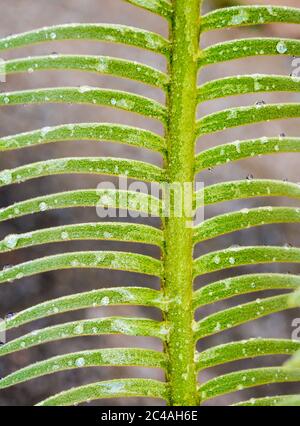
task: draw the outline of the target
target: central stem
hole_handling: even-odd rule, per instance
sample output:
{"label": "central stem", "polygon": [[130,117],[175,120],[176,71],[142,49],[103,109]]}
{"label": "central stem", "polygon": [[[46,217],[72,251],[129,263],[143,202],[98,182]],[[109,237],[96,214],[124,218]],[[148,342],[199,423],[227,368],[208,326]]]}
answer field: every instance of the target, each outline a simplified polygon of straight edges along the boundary
{"label": "central stem", "polygon": [[[166,243],[164,292],[169,304],[169,308],[165,318],[171,328],[169,338],[166,349],[169,359],[168,381],[170,389],[170,405],[198,405],[199,401],[197,394],[197,381],[194,358],[195,346],[192,327],[194,319],[194,314],[192,306],[193,284],[193,251],[191,222],[193,213],[182,207],[182,214],[179,218],[172,214],[166,219],[165,232]],[[169,115],[170,119],[167,136],[169,154],[167,168],[169,182],[180,186],[184,191],[184,184],[194,185],[194,169],[195,129],[196,117],[197,57],[199,49],[199,17],[201,0],[174,0],[174,15],[170,30],[170,37],[173,47],[170,68],[171,83],[168,97]],[[184,204],[184,195],[180,202]],[[173,194],[173,198],[178,197]]]}

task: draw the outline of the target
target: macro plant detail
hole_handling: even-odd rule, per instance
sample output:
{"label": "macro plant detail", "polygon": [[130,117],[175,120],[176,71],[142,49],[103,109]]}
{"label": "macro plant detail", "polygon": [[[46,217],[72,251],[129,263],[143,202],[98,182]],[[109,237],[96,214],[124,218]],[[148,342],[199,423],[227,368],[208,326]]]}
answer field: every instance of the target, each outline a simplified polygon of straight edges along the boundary
{"label": "macro plant detail", "polygon": [[[177,216],[172,208],[169,215],[165,215],[166,201],[164,191],[160,198],[134,191],[82,189],[45,195],[16,203],[0,209],[0,222],[57,209],[107,206],[151,214],[161,220],[161,228],[143,224],[111,221],[65,225],[6,236],[0,243],[0,254],[25,248],[69,241],[114,241],[152,245],[160,249],[161,259],[128,251],[74,251],[43,257],[5,268],[0,273],[0,283],[4,285],[33,275],[56,270],[94,268],[123,271],[157,277],[161,282],[160,290],[134,286],[102,288],[70,295],[28,307],[0,323],[0,333],[18,328],[40,319],[83,309],[108,306],[148,306],[160,310],[163,320],[122,316],[79,320],[34,330],[0,346],[0,357],[44,344],[80,336],[121,335],[160,339],[164,351],[138,348],[103,348],[64,354],[24,367],[0,379],[0,389],[61,371],[95,367],[137,366],[163,370],[165,381],[142,378],[113,379],[72,388],[51,396],[36,405],[72,405],[105,398],[147,397],[161,399],[171,406],[193,406],[236,391],[268,384],[300,381],[299,340],[257,338],[230,342],[201,350],[201,340],[259,318],[299,306],[300,277],[295,274],[273,273],[255,273],[238,275],[194,289],[194,279],[211,273],[241,266],[280,263],[300,263],[300,248],[281,246],[238,246],[207,253],[195,259],[194,250],[197,245],[236,231],[273,224],[300,223],[300,207],[260,207],[230,212],[193,224],[195,213],[207,206],[229,201],[265,197],[286,197],[297,202],[300,198],[300,184],[279,180],[251,178],[217,183],[192,192],[192,206]],[[113,142],[159,153],[162,161],[161,167],[142,161],[113,157],[71,157],[46,160],[0,171],[0,188],[46,176],[70,174],[90,174],[125,177],[152,184],[194,185],[199,172],[255,156],[300,152],[300,137],[274,136],[230,142],[196,152],[196,143],[199,138],[233,128],[274,120],[300,117],[300,103],[259,104],[226,109],[197,118],[197,109],[205,102],[244,94],[300,91],[300,77],[257,74],[221,78],[198,85],[198,74],[211,65],[254,56],[300,56],[300,40],[278,38],[249,38],[221,42],[202,49],[201,38],[204,33],[228,28],[276,23],[300,24],[300,9],[275,6],[234,6],[201,14],[202,0],[124,0],[168,20],[169,38],[139,28],[108,24],[67,24],[44,28],[0,39],[0,52],[41,43],[68,40],[87,40],[122,44],[148,50],[165,58],[168,64],[165,72],[141,63],[105,56],[55,54],[9,60],[0,64],[2,73],[11,74],[51,70],[88,72],[128,79],[155,87],[165,93],[165,104],[137,94],[88,86],[33,89],[0,93],[0,105],[4,108],[14,105],[58,103],[103,106],[138,114],[161,123],[164,129],[163,136],[142,128],[110,123],[68,123],[0,138],[0,152],[11,151],[66,141],[86,140],[98,143]],[[234,371],[203,382],[200,375],[203,370],[239,360],[272,355],[292,355],[285,365]],[[195,313],[200,308],[236,297],[266,290],[281,290],[285,293],[230,307],[195,321]],[[299,403],[298,395],[280,395],[242,401],[235,405],[285,405]],[[171,194],[171,207],[177,197]]]}

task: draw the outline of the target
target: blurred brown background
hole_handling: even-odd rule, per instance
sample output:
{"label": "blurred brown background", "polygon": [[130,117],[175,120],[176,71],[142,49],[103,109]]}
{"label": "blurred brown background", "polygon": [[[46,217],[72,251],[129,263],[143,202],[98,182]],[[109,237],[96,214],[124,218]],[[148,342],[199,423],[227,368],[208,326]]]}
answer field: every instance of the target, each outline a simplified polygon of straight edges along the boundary
{"label": "blurred brown background", "polygon": [[[1,0],[0,37],[52,24],[76,22],[108,22],[134,25],[167,35],[167,27],[163,19],[117,0],[25,0]],[[0,317],[46,300],[69,294],[107,286],[132,285],[158,287],[157,280],[133,274],[92,270],[48,273],[0,287]],[[48,105],[1,108],[1,136],[58,124],[77,122],[118,122],[144,127],[161,133],[162,129],[157,123],[131,114],[102,108]],[[162,378],[161,372],[135,368],[129,369],[92,368],[55,374],[0,392],[0,405],[31,405],[58,391],[89,382],[127,376]],[[161,164],[159,156],[146,151],[108,143],[79,142],[61,143],[9,153],[0,153],[0,168],[4,169],[45,159],[69,156],[111,156],[128,157]],[[1,84],[1,90],[5,91],[43,87],[91,85],[121,89],[145,95],[164,102],[164,98],[158,90],[130,81],[88,74],[54,71],[25,75],[9,76],[6,84]],[[91,337],[63,341],[46,345],[0,359],[0,377],[33,362],[68,352],[101,347],[135,346],[160,348],[159,343],[151,339],[112,337]],[[228,180],[244,178],[250,174],[257,178],[275,178],[299,182],[299,155],[293,154],[247,160],[215,169],[198,177],[207,184]],[[6,52],[4,58],[10,58],[55,52],[66,53],[109,54],[118,57],[134,59],[164,69],[165,63],[162,57],[138,49],[100,43],[78,42],[56,43]],[[72,176],[68,177],[51,177],[35,180],[1,191],[0,208],[17,201],[44,194],[79,188],[95,188],[101,179],[96,176]],[[245,245],[258,244],[282,245],[286,244],[299,245],[299,227],[295,225],[282,225],[244,231],[205,244],[197,248],[196,255],[235,244]],[[229,341],[257,336],[266,337],[290,337],[292,332],[291,320],[300,316],[299,309],[255,321],[201,342],[199,349]],[[98,220],[95,209],[70,209],[38,214],[0,225],[0,239],[11,233],[24,232],[45,227]],[[254,58],[227,63],[207,68],[200,77],[201,81],[228,75],[251,73],[270,73],[288,75],[292,73],[292,57]],[[148,247],[116,243],[84,242],[21,250],[1,257],[1,265],[16,264],[46,254],[52,254],[64,251],[90,250],[103,248],[135,251],[159,257],[158,251]],[[284,133],[291,136],[299,136],[299,120],[273,122],[225,132],[201,139],[198,144],[198,150],[228,141],[264,136],[274,136]],[[9,339],[36,328],[77,319],[117,314],[132,315],[160,319],[159,313],[150,309],[123,307],[81,311],[39,321],[9,334]],[[260,27],[214,32],[203,36],[203,46],[238,37],[273,36],[299,38],[299,25],[270,25]],[[251,95],[220,100],[201,105],[199,115],[236,105],[249,105],[261,100],[269,103],[278,101],[299,102],[299,94],[285,94]],[[220,398],[208,404],[227,404],[254,396],[299,392],[299,384],[256,388]],[[254,200],[230,203],[207,209],[206,216],[246,207],[262,205],[296,205],[295,201],[275,199],[271,200]],[[280,364],[285,358],[273,357],[230,364],[222,368],[207,371],[200,379],[206,380],[218,374],[241,368]],[[275,265],[227,271],[223,276],[256,271],[284,271],[299,272],[299,268],[290,265],[282,266]],[[197,317],[258,297],[254,294],[214,305],[198,313]],[[256,0],[256,4],[300,6],[298,0]],[[224,0],[206,0],[204,8],[209,9],[237,3]],[[114,400],[103,404],[148,404],[154,402],[147,400]],[[197,280],[197,286],[221,278],[219,273]],[[146,222],[159,225],[155,219]],[[244,0],[248,5],[253,2]]]}

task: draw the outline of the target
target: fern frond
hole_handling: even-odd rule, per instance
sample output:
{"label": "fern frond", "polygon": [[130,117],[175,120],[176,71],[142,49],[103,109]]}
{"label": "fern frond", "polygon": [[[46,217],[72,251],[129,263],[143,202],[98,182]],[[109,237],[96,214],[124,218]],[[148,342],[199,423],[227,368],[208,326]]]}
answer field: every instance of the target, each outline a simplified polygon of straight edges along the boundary
{"label": "fern frond", "polygon": [[229,28],[237,26],[256,25],[272,23],[287,23],[300,24],[300,13],[298,8],[275,6],[267,6],[259,5],[249,6],[239,6],[215,10],[207,14],[202,17],[201,28],[202,32],[225,28]]}
{"label": "fern frond", "polygon": [[8,151],[57,142],[85,140],[90,141],[95,141],[99,143],[104,141],[109,142],[114,142],[147,149],[159,152],[165,156],[166,154],[166,141],[158,135],[152,132],[145,130],[128,126],[115,124],[83,123],[79,124],[75,123],[73,124],[67,124],[58,126],[48,127],[33,131],[5,137],[0,139],[0,151]]}
{"label": "fern frond", "polygon": [[64,371],[72,369],[81,368],[107,366],[131,366],[166,369],[166,359],[165,355],[159,352],[136,348],[128,349],[120,349],[104,349],[79,352],[55,357],[29,366],[9,375],[5,379],[0,381],[0,389],[2,389],[30,380],[46,375],[53,374],[60,371]]}
{"label": "fern frond", "polygon": [[203,401],[222,395],[244,389],[274,383],[279,383],[298,382],[300,379],[300,369],[292,369],[272,367],[268,368],[263,368],[250,370],[246,370],[228,374],[221,376],[206,383],[200,388],[201,396]]}
{"label": "fern frond", "polygon": [[166,384],[159,381],[147,379],[120,379],[118,380],[104,381],[72,389],[61,393],[39,403],[38,406],[58,406],[75,405],[80,403],[98,399],[124,397],[147,397],[168,400],[168,388]]}
{"label": "fern frond", "polygon": [[[112,271],[131,272],[160,279],[160,290],[138,287],[103,288],[68,295],[29,306],[0,323],[0,332],[19,328],[34,321],[85,309],[113,306],[146,306],[160,310],[161,320],[124,316],[77,320],[34,330],[0,346],[0,357],[47,343],[84,336],[123,335],[158,339],[164,349],[118,348],[92,349],[57,356],[23,367],[0,380],[1,389],[58,372],[89,367],[144,367],[163,370],[165,381],[130,378],[92,383],[67,390],[46,399],[37,405],[69,405],[106,398],[125,397],[146,397],[163,399],[169,405],[196,405],[216,397],[248,388],[274,383],[300,382],[299,353],[300,343],[292,340],[267,338],[228,342],[202,350],[195,347],[199,340],[274,313],[294,308],[299,305],[300,276],[281,273],[257,273],[233,276],[193,289],[193,282],[197,277],[242,266],[279,263],[300,264],[300,248],[287,246],[248,246],[225,248],[193,258],[194,245],[234,232],[272,224],[300,223],[300,209],[296,206],[246,208],[207,219],[198,225],[193,225],[195,211],[206,206],[236,200],[266,197],[286,197],[296,201],[300,199],[299,184],[271,179],[249,179],[216,183],[191,194],[192,208],[178,216],[170,202],[178,200],[175,194],[168,200],[165,190],[156,196],[141,192],[117,189],[85,189],[47,194],[17,202],[0,209],[0,222],[59,209],[86,207],[132,211],[159,218],[161,229],[144,224],[105,222],[64,225],[8,235],[0,241],[0,254],[55,243],[82,241],[111,241],[146,244],[158,248],[160,258],[128,251],[71,251],[38,258],[4,268],[0,273],[0,283],[6,283],[45,272],[89,268]],[[281,92],[299,93],[300,79],[294,76],[258,74],[220,78],[198,86],[198,72],[207,66],[233,60],[262,56],[300,56],[300,40],[284,38],[245,38],[223,42],[201,49],[201,33],[220,29],[272,23],[300,23],[300,9],[277,6],[239,6],[220,9],[201,16],[201,0],[124,0],[129,4],[165,18],[169,27],[169,37],[135,27],[109,24],[71,24],[46,27],[0,39],[0,51],[65,40],[119,43],[162,55],[166,63],[165,72],[140,62],[101,55],[56,54],[6,60],[0,64],[0,71],[9,75],[54,70],[101,74],[134,81],[159,89],[165,100],[160,102],[145,96],[123,91],[89,86],[41,88],[0,93],[0,106],[52,104],[71,104],[113,108],[154,120],[163,128],[163,135],[141,128],[109,123],[65,123],[0,138],[0,148],[2,152],[66,141],[114,142],[159,153],[162,166],[127,158],[74,156],[48,159],[0,171],[0,188],[48,176],[71,174],[87,174],[126,177],[148,183],[184,185],[194,183],[196,174],[213,167],[256,156],[300,152],[300,137],[273,136],[226,143],[195,153],[196,138],[230,129],[274,120],[300,118],[300,102],[268,104],[261,102],[254,105],[221,108],[196,120],[197,107],[204,102],[248,94]],[[197,385],[197,374],[205,369],[251,358],[277,355],[294,356],[282,367],[261,368],[231,372]],[[196,310],[218,302],[269,290],[279,290],[283,293],[237,305],[207,314],[195,321]],[[269,406],[299,404],[299,396],[289,395],[240,402],[236,405]]]}
{"label": "fern frond", "polygon": [[74,252],[63,254],[55,255],[33,260],[22,264],[7,268],[0,272],[0,283],[4,283],[45,272],[75,268],[80,269],[91,268],[95,268],[117,270],[121,270],[162,277],[162,266],[160,261],[151,257],[134,253],[107,251],[86,251],[84,252]]}
{"label": "fern frond", "polygon": [[16,203],[0,210],[0,222],[35,213],[49,211],[56,209],[80,207],[109,207],[135,211],[146,213],[158,217],[162,214],[162,205],[161,200],[153,196],[147,194],[131,191],[114,190],[104,189],[94,190],[81,190],[64,192],[46,196],[39,197],[32,199]]}
{"label": "fern frond", "polygon": [[218,43],[212,46],[203,49],[199,56],[198,65],[201,67],[227,61],[256,56],[278,56],[283,55],[296,56],[300,56],[300,41],[292,39],[266,38],[251,38],[249,39],[242,39]]}
{"label": "fern frond", "polygon": [[45,343],[69,339],[81,336],[91,336],[121,334],[131,336],[142,336],[153,337],[165,341],[168,330],[164,323],[148,319],[133,318],[125,317],[108,317],[97,319],[76,321],[57,325],[37,330],[11,341],[0,347],[0,356],[2,356],[15,352],[38,346]]}
{"label": "fern frond", "polygon": [[121,287],[117,288],[105,288],[63,297],[45,302],[21,311],[1,322],[0,327],[1,332],[19,327],[30,322],[43,318],[54,316],[63,313],[89,308],[95,308],[109,306],[120,306],[125,305],[136,306],[146,306],[155,307],[163,311],[166,311],[166,304],[160,291],[154,290],[148,288],[130,287]]}
{"label": "fern frond", "polygon": [[219,145],[210,149],[200,152],[195,159],[195,172],[198,173],[206,169],[236,161],[257,156],[286,153],[300,152],[300,138],[281,137],[271,138],[264,137],[259,139],[246,140],[242,141],[236,141],[231,143]]}
{"label": "fern frond", "polygon": [[233,406],[267,406],[271,407],[276,406],[298,406],[300,405],[299,396],[297,395],[279,395],[281,396],[269,397],[261,398],[257,399],[253,398],[248,401],[244,401],[236,404],[233,404]]}
{"label": "fern frond", "polygon": [[120,43],[146,49],[163,55],[169,58],[170,52],[170,42],[161,36],[155,33],[137,28],[122,25],[102,24],[66,24],[49,27],[46,27],[36,30],[10,36],[0,39],[0,51],[24,47],[29,45],[64,40],[87,40],[100,42]]}
{"label": "fern frond", "polygon": [[69,157],[43,161],[0,172],[0,187],[10,184],[25,182],[37,178],[48,176],[67,174],[85,174],[125,176],[148,182],[165,182],[165,171],[159,167],[144,162],[119,158],[99,157],[78,157],[68,158]]}
{"label": "fern frond", "polygon": [[152,290],[148,288],[136,287],[117,287],[115,288],[105,288],[67,296],[45,302],[29,308],[17,313],[13,316],[8,318],[0,323],[0,331],[10,330],[39,319],[49,317],[63,313],[89,308],[96,308],[108,306],[121,306],[125,305],[136,306],[149,306],[166,311],[166,303],[161,292],[156,290]]}
{"label": "fern frond", "polygon": [[198,361],[197,365],[199,370],[201,370],[223,364],[243,359],[257,357],[271,355],[291,355],[300,349],[300,342],[280,339],[262,339],[254,338],[252,339],[229,343],[210,348],[198,354]]}
{"label": "fern frond", "polygon": [[204,222],[194,228],[194,234],[193,238],[195,244],[233,232],[241,230],[248,229],[253,227],[279,223],[300,223],[300,208],[269,207],[262,207],[260,208],[243,210],[213,217],[212,219],[208,219]]}
{"label": "fern frond", "polygon": [[39,71],[56,70],[72,70],[88,72],[135,80],[146,84],[166,90],[169,82],[168,76],[164,73],[144,64],[136,62],[104,56],[78,55],[67,55],[53,54],[49,56],[36,56],[33,58],[16,59],[3,62],[1,66],[3,67],[7,75],[27,72],[31,73]]}
{"label": "fern frond", "polygon": [[256,75],[245,75],[237,77],[227,77],[207,82],[198,88],[198,102],[204,102],[216,99],[246,94],[257,93],[280,92],[300,92],[300,79],[293,77],[270,75],[254,74]]}
{"label": "fern frond", "polygon": [[214,133],[232,128],[254,124],[262,122],[280,119],[299,118],[300,116],[300,104],[296,103],[292,103],[290,104],[277,104],[258,106],[257,105],[253,106],[240,107],[232,108],[211,114],[203,118],[198,122],[197,131],[197,136]]}
{"label": "fern frond", "polygon": [[195,207],[198,208],[203,206],[203,197],[204,199],[205,205],[208,205],[241,199],[261,197],[287,197],[293,199],[300,199],[300,187],[298,184],[284,181],[263,179],[252,179],[250,180],[244,180],[220,183],[209,186],[195,193]]}
{"label": "fern frond", "polygon": [[171,3],[167,0],[124,0],[127,2],[145,9],[167,18],[169,20],[172,18],[173,14],[173,9]]}
{"label": "fern frond", "polygon": [[[239,295],[268,290],[282,289],[283,290],[298,290],[300,286],[300,278],[298,275],[286,274],[269,274],[265,273],[263,274],[253,274],[241,275],[229,278],[203,286],[194,292],[193,305],[194,309],[234,297]],[[291,307],[296,305],[296,301],[292,301],[290,304]]]}
{"label": "fern frond", "polygon": [[194,324],[195,337],[197,340],[202,338],[222,332],[222,331],[230,329],[242,324],[264,317],[271,314],[289,309],[295,308],[297,305],[292,306],[289,302],[289,295],[282,295],[261,299],[257,299],[256,301],[243,304],[212,314]]}
{"label": "fern frond", "polygon": [[194,261],[194,277],[205,274],[225,269],[254,264],[275,263],[279,262],[282,263],[300,263],[300,248],[268,246],[257,246],[255,247],[236,247],[210,253],[200,257]]}
{"label": "fern frond", "polygon": [[51,88],[21,91],[5,93],[0,93],[0,106],[11,105],[34,104],[61,103],[66,104],[71,103],[110,107],[140,114],[150,118],[158,120],[166,124],[167,118],[167,112],[165,107],[159,103],[155,101],[142,96],[121,91],[105,89],[100,89],[95,87],[85,86],[77,88],[73,87]]}
{"label": "fern frond", "polygon": [[135,242],[153,245],[163,248],[164,241],[162,232],[156,228],[141,224],[115,223],[107,222],[109,223],[93,223],[79,224],[55,227],[21,234],[11,234],[6,236],[4,240],[0,241],[0,253],[2,253],[23,248],[58,242],[62,242],[80,240],[106,240],[130,242]]}

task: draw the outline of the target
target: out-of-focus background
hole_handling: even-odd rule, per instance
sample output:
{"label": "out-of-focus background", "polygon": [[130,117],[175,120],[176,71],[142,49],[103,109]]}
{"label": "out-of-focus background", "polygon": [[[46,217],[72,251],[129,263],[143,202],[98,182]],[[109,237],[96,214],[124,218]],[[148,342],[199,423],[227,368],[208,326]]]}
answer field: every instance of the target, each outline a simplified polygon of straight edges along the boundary
{"label": "out-of-focus background", "polygon": [[[0,26],[0,37],[53,24],[77,22],[107,22],[133,25],[167,35],[167,26],[163,19],[118,0],[9,0],[0,0],[1,9]],[[48,273],[0,287],[0,317],[52,298],[106,286],[134,285],[158,288],[158,280],[133,274],[94,270],[73,270]],[[49,105],[1,108],[0,136],[12,134],[58,124],[80,122],[117,122],[144,127],[160,133],[162,129],[157,123],[131,114],[110,109],[90,107]],[[129,377],[144,377],[163,378],[161,372],[135,368],[93,368],[70,371],[49,376],[0,392],[0,405],[31,405],[54,393],[77,385],[110,378]],[[115,156],[138,159],[160,164],[160,157],[147,151],[107,143],[77,142],[56,144],[8,153],[0,153],[0,170],[45,159],[73,156]],[[148,96],[163,102],[164,98],[158,90],[131,81],[83,73],[54,71],[10,76],[0,90],[5,91],[46,87],[88,85],[121,89]],[[160,349],[160,344],[153,339],[103,336],[73,339],[45,345],[0,359],[0,377],[31,363],[57,355],[86,349],[106,347],[136,346]],[[249,175],[259,178],[287,179],[296,182],[300,181],[299,170],[299,154],[256,158],[217,168],[198,177],[205,184],[244,178]],[[133,59],[164,69],[166,64],[163,58],[143,50],[93,42],[56,42],[5,53],[4,59],[56,52],[61,53],[103,54]],[[0,207],[43,194],[82,188],[96,188],[102,177],[77,175],[71,176],[42,178],[0,191]],[[285,313],[275,314],[202,341],[198,349],[226,342],[255,336],[291,338],[293,318],[300,317],[299,309]],[[260,244],[279,245],[288,244],[299,245],[299,227],[295,225],[281,225],[249,230],[223,237],[198,247],[196,255],[235,244],[246,245]],[[23,232],[53,226],[99,220],[94,209],[69,209],[38,214],[0,224],[0,239],[8,234]],[[204,69],[200,81],[231,75],[251,73],[270,73],[288,75],[293,72],[292,57],[254,58],[221,64]],[[83,242],[61,244],[16,251],[1,257],[1,267],[18,263],[47,254],[69,251],[103,249],[131,250],[159,257],[158,251],[150,247],[121,243]],[[274,122],[236,129],[202,138],[198,143],[199,150],[232,140],[266,136],[275,136],[284,133],[291,136],[300,136],[300,120]],[[9,339],[34,329],[72,320],[118,314],[160,319],[160,314],[153,309],[125,307],[119,308],[104,307],[66,314],[33,323],[9,334]],[[243,37],[271,36],[300,38],[299,25],[269,25],[265,26],[214,32],[203,36],[203,46],[226,40]],[[268,103],[281,101],[300,102],[299,94],[258,94],[225,99],[200,105],[199,116],[231,106],[252,104],[262,100]],[[287,384],[245,390],[213,401],[208,405],[219,404],[224,405],[254,396],[299,392],[299,385]],[[199,380],[204,381],[217,375],[238,369],[280,364],[285,357],[268,357],[234,363],[203,373]],[[293,205],[297,202],[284,199],[230,202],[206,210],[206,217],[243,207],[253,207],[261,205]],[[242,272],[265,271],[287,271],[298,273],[300,267],[273,265],[253,268],[249,267],[205,277],[195,283],[197,287],[211,281]],[[211,306],[197,313],[197,317],[262,296],[254,294]],[[150,399],[102,401],[101,404],[132,405],[154,403]],[[299,6],[298,0],[256,0],[255,4]],[[205,10],[237,4],[226,0],[205,0],[204,5]],[[158,221],[151,219],[146,222],[159,227]],[[254,4],[249,0],[244,0],[243,4]]]}

